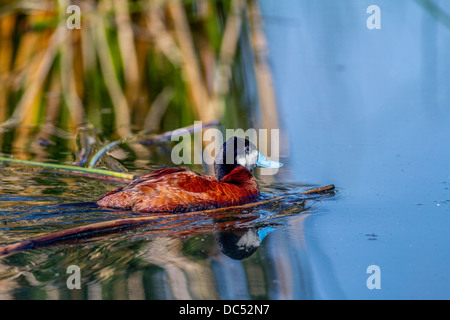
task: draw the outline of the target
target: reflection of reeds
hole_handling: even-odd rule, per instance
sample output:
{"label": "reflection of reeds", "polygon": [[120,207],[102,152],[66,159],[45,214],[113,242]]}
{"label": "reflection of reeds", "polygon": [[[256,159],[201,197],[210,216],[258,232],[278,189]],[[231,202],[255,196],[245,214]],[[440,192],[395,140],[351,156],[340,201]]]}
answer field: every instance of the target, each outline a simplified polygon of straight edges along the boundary
{"label": "reflection of reeds", "polygon": [[[251,25],[251,40],[255,57],[254,64],[254,69],[258,91],[262,122],[263,127],[269,129],[278,129],[279,125],[278,121],[276,99],[271,76],[270,68],[268,64],[268,49],[265,36],[263,29],[261,15],[258,3],[256,0],[249,0],[249,18]],[[260,141],[261,151],[266,154],[271,154],[269,146],[273,144],[268,141]],[[266,139],[263,136],[259,138]]]}
{"label": "reflection of reeds", "polygon": [[[126,137],[135,132],[165,130],[189,124],[196,119],[205,121],[222,120],[226,112],[233,112],[226,107],[231,95],[241,96],[245,88],[234,88],[233,81],[240,34],[248,28],[240,28],[247,9],[247,0],[232,0],[218,3],[214,1],[199,1],[194,11],[191,3],[184,3],[180,0],[165,2],[115,0],[101,1],[86,0],[78,2],[81,9],[81,30],[66,28],[68,0],[41,1],[38,6],[33,2],[23,1],[18,5],[0,6],[0,140],[6,132],[23,150],[31,138],[21,128],[34,128],[44,125],[73,133],[86,124],[93,124],[98,132],[108,138]],[[255,72],[260,95],[259,99],[265,127],[277,127],[275,103],[266,64],[259,63],[260,47],[256,45]],[[255,21],[257,6],[250,1],[251,40],[263,38],[260,23]]]}

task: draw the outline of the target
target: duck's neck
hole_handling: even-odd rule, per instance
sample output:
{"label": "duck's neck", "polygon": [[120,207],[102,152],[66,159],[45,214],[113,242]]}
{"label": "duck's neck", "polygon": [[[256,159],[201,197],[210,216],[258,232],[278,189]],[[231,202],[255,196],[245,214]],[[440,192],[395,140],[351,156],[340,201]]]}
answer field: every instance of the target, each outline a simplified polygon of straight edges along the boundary
{"label": "duck's neck", "polygon": [[230,174],[237,166],[236,164],[214,164],[214,169],[217,180],[221,182],[224,178]]}
{"label": "duck's neck", "polygon": [[220,179],[217,177],[220,182],[225,183],[231,183],[237,185],[245,186],[246,189],[252,193],[259,192],[257,181],[251,172],[246,168],[242,166],[237,165],[227,174]]}

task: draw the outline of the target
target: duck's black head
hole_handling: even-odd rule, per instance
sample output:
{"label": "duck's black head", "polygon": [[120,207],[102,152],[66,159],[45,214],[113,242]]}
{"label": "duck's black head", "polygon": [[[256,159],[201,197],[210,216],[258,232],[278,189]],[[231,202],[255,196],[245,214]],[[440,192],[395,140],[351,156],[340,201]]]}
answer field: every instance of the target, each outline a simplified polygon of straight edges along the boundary
{"label": "duck's black head", "polygon": [[272,168],[280,168],[283,164],[278,162],[267,159],[264,155],[261,154],[253,143],[246,139],[236,137],[232,137],[224,143],[216,156],[214,162],[215,175],[219,181],[233,170],[236,166],[240,165],[246,168],[251,172],[256,166]]}

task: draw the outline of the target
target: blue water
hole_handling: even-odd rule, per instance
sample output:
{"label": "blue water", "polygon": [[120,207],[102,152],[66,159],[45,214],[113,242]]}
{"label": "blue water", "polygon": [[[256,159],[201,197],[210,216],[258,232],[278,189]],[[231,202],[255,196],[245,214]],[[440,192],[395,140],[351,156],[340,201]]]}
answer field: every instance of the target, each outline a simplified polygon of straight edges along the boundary
{"label": "blue water", "polygon": [[[336,199],[323,205],[322,210],[306,219],[303,228],[310,280],[316,298],[389,299],[450,299],[449,253],[450,199],[450,92],[449,88],[450,72],[450,1],[331,1],[261,1],[270,55],[270,63],[281,114],[282,127],[288,135],[290,173],[295,181],[308,184],[335,184],[340,192]],[[380,7],[381,29],[367,29],[366,22],[370,15],[365,10],[374,3]],[[370,275],[365,271],[369,265],[379,265],[381,289],[368,289],[366,281]],[[430,10],[429,4],[436,5],[441,11]]]}

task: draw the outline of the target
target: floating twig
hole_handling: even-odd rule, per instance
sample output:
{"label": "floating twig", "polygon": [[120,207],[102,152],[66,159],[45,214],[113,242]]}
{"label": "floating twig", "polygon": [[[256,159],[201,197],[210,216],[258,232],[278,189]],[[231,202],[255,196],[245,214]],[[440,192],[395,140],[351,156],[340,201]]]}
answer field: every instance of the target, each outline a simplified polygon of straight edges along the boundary
{"label": "floating twig", "polygon": [[177,138],[184,135],[189,134],[196,132],[198,128],[202,130],[209,127],[216,126],[220,123],[217,121],[212,121],[207,123],[202,123],[201,128],[200,126],[192,125],[170,131],[160,134],[153,135],[147,138],[142,138],[137,141],[140,143],[146,145],[150,145],[156,142],[169,140],[172,138]]}

